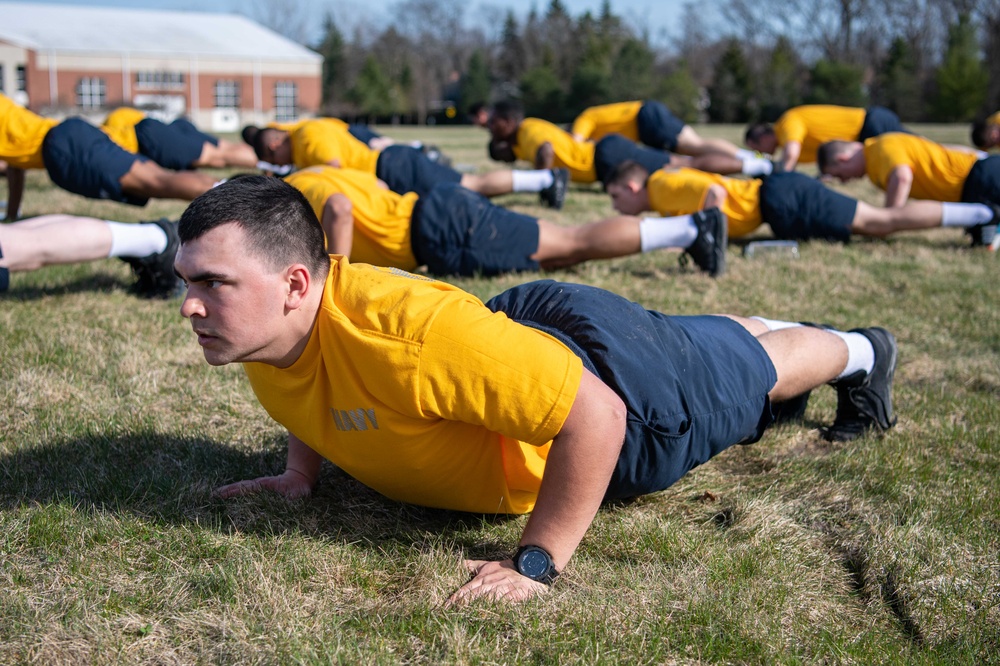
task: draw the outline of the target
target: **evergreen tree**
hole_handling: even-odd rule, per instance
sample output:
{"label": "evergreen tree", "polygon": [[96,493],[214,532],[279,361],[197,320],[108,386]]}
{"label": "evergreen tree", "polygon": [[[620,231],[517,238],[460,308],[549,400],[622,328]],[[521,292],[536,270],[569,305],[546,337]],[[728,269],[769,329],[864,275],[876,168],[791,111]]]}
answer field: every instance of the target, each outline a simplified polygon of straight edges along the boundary
{"label": "evergreen tree", "polygon": [[804,70],[795,49],[786,37],[782,36],[777,39],[757,88],[757,118],[766,121],[773,121],[786,110],[801,103],[801,84],[804,77]]}
{"label": "evergreen tree", "polygon": [[358,107],[359,111],[373,120],[378,116],[389,116],[397,111],[390,79],[386,76],[377,60],[372,56],[368,56],[358,76],[354,86],[349,90],[349,99]]}
{"label": "evergreen tree", "polygon": [[485,104],[489,101],[491,88],[491,81],[484,54],[481,49],[477,49],[470,57],[466,72],[461,81],[461,106],[466,109],[475,104],[481,103]]}
{"label": "evergreen tree", "polygon": [[687,123],[699,122],[702,109],[700,104],[702,96],[701,90],[686,63],[682,60],[673,71],[659,79],[659,88],[652,97],[663,102],[671,111],[675,115]]}
{"label": "evergreen tree", "polygon": [[505,20],[501,38],[500,51],[497,61],[498,66],[497,73],[502,81],[516,81],[520,79],[527,67],[526,63],[525,44],[522,38],[517,21],[512,11],[508,11]]}
{"label": "evergreen tree", "polygon": [[344,39],[333,18],[332,14],[328,13],[324,20],[324,36],[316,51],[323,56],[322,75],[322,102],[325,107],[345,97],[344,92],[341,88],[346,80],[345,71],[346,59]]}
{"label": "evergreen tree", "polygon": [[988,83],[988,73],[979,56],[979,50],[976,38],[976,28],[972,25],[968,15],[964,14],[959,17],[958,23],[950,26],[947,47],[942,64],[935,75],[938,91],[934,106],[935,119],[946,122],[967,121],[976,116],[984,102]]}
{"label": "evergreen tree", "polygon": [[523,104],[526,115],[550,119],[562,119],[566,114],[564,110],[564,94],[558,77],[551,67],[543,64],[527,71],[520,83]]}
{"label": "evergreen tree", "polygon": [[809,88],[805,101],[811,104],[833,104],[856,107],[863,107],[868,106],[866,96],[862,88],[863,72],[860,67],[846,63],[827,60],[820,60],[811,68]]}
{"label": "evergreen tree", "polygon": [[923,116],[921,86],[916,65],[916,58],[910,43],[898,36],[892,43],[876,81],[877,85],[873,101],[894,111],[904,121],[917,121]]}
{"label": "evergreen tree", "polygon": [[709,87],[710,105],[707,112],[713,121],[726,123],[743,122],[747,121],[749,116],[748,101],[751,97],[751,91],[749,69],[740,42],[735,39],[730,39],[724,52],[715,65],[713,72],[713,84]]}

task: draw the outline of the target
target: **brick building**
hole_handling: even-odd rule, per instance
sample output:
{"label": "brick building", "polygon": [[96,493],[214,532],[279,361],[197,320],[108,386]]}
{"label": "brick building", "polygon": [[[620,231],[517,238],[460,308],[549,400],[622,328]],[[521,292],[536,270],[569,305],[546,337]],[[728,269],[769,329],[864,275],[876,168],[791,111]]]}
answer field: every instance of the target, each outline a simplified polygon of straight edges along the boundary
{"label": "brick building", "polygon": [[320,108],[322,56],[242,16],[229,14],[0,2],[0,91],[37,112],[54,117],[81,115],[100,120],[109,110],[122,105],[138,106],[165,120],[185,114],[206,131],[236,131],[245,124],[314,116]]}

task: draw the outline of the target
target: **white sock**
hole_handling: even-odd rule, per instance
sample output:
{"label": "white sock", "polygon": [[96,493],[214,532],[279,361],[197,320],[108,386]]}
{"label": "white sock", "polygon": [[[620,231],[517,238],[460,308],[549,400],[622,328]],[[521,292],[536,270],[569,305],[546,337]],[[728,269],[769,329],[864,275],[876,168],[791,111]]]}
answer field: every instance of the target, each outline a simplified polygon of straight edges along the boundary
{"label": "white sock", "polygon": [[106,221],[113,237],[108,257],[128,256],[135,257],[142,257],[161,252],[165,250],[168,243],[168,239],[164,231],[158,225],[150,223],[142,224],[131,224]]}
{"label": "white sock", "polygon": [[268,171],[278,176],[283,176],[288,174],[294,169],[294,165],[290,164],[284,165],[276,165],[265,161],[259,160],[256,165],[259,170]]}
{"label": "white sock", "polygon": [[512,186],[513,192],[539,192],[552,185],[554,181],[554,177],[551,170],[512,170]]}
{"label": "white sock", "polygon": [[737,149],[735,156],[740,159],[743,160],[760,157],[760,155],[755,151],[747,149]]}
{"label": "white sock", "polygon": [[842,332],[834,330],[828,331],[841,338],[848,346],[848,359],[846,367],[835,379],[835,381],[850,375],[859,370],[870,373],[874,367],[875,359],[874,349],[869,339],[860,333]]}
{"label": "white sock", "polygon": [[956,203],[944,202],[942,206],[942,227],[968,227],[989,222],[995,218],[992,209],[984,204]]}
{"label": "white sock", "polygon": [[760,157],[751,157],[742,159],[742,168],[741,173],[751,176],[764,175],[770,175],[773,171],[773,163],[768,159]]}
{"label": "white sock", "polygon": [[986,158],[990,156],[990,153],[985,151],[978,150],[974,151],[978,161]]}
{"label": "white sock", "polygon": [[749,318],[762,322],[768,329],[768,331],[775,331],[788,328],[801,327],[804,325],[800,323],[776,320],[772,320],[757,316],[753,316]]}
{"label": "white sock", "polygon": [[692,215],[679,216],[663,218],[653,217],[642,218],[639,226],[641,246],[641,253],[664,248],[678,248],[683,249],[691,246],[697,238],[698,230]]}

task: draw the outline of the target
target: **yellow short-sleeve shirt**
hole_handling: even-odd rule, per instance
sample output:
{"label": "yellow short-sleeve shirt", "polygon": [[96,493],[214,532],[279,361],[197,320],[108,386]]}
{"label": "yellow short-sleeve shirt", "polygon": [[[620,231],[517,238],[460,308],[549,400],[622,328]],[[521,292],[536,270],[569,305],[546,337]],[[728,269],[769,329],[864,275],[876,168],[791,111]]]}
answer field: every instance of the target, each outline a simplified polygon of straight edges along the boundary
{"label": "yellow short-sleeve shirt", "polygon": [[571,134],[595,142],[609,134],[616,133],[635,141],[639,141],[637,118],[643,103],[642,101],[629,101],[591,107],[586,109],[575,119],[571,129]]}
{"label": "yellow short-sleeve shirt", "polygon": [[108,114],[100,128],[118,145],[129,152],[138,153],[139,149],[135,128],[137,124],[146,118],[146,114],[140,110],[129,107],[121,107]]}
{"label": "yellow short-sleeve shirt", "polygon": [[350,257],[352,261],[411,270],[418,266],[411,245],[411,218],[418,196],[415,192],[401,195],[380,187],[374,175],[349,169],[341,169],[325,166],[317,166],[298,171],[288,176],[285,180],[305,195],[317,217],[321,220],[326,202],[333,194],[342,194],[351,201],[354,221],[354,231]]}
{"label": "yellow short-sleeve shirt", "polygon": [[516,136],[516,141],[512,147],[515,155],[518,159],[534,163],[539,148],[546,143],[551,143],[554,153],[554,166],[568,169],[572,181],[582,183],[593,183],[597,179],[594,164],[594,143],[576,141],[569,133],[550,122],[535,118],[526,118],[520,123]]}
{"label": "yellow short-sleeve shirt", "polygon": [[726,190],[727,196],[721,208],[728,221],[728,234],[736,238],[750,233],[762,224],[759,193],[762,182],[758,179],[736,179],[689,168],[681,168],[676,170],[659,170],[650,175],[646,183],[651,208],[659,214],[668,216],[690,214],[702,209],[711,184],[719,184]]}
{"label": "yellow short-sleeve shirt", "polygon": [[969,152],[949,149],[929,139],[904,133],[889,133],[866,140],[864,146],[866,173],[874,185],[885,190],[893,170],[902,165],[909,166],[913,173],[910,198],[949,202],[960,202],[966,178],[977,161],[976,155]]}
{"label": "yellow short-sleeve shirt", "polygon": [[300,169],[318,165],[325,165],[334,160],[339,160],[341,167],[375,174],[379,152],[371,149],[348,132],[346,123],[337,119],[322,118],[308,120],[294,125],[290,133],[292,160],[295,166]]}
{"label": "yellow short-sleeve shirt", "polygon": [[20,106],[4,95],[0,93],[0,160],[6,161],[10,166],[21,169],[43,169],[42,143],[49,130],[57,124],[57,120],[44,118]]}
{"label": "yellow short-sleeve shirt", "polygon": [[816,156],[819,146],[829,141],[837,140],[854,141],[859,137],[866,115],[866,109],[831,105],[805,105],[792,108],[785,112],[773,126],[779,147],[791,142],[797,142],[802,145],[798,163],[812,163],[816,161]]}
{"label": "yellow short-sleeve shirt", "polygon": [[391,269],[355,264],[335,255],[313,332],[300,358],[286,370],[253,362],[244,366],[254,392],[268,413],[298,438],[360,482],[394,500],[447,509],[486,513],[525,513],[534,506],[551,440],[561,429],[575,399],[582,374],[582,361],[553,337],[513,322],[502,313],[492,313],[475,297],[444,283]]}

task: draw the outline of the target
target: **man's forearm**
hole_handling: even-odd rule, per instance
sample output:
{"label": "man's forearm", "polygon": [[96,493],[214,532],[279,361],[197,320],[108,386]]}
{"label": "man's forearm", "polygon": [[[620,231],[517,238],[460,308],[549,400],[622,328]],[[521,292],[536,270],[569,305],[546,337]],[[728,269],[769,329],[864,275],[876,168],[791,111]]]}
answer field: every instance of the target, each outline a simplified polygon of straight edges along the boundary
{"label": "man's forearm", "polygon": [[25,180],[25,171],[21,169],[8,166],[6,174],[8,185],[7,210],[7,220],[12,222],[17,220],[19,215],[19,211],[23,195]]}
{"label": "man's forearm", "polygon": [[289,431],[288,436],[288,448],[286,464],[286,471],[293,471],[299,473],[313,485],[318,477],[323,458],[315,451]]}

